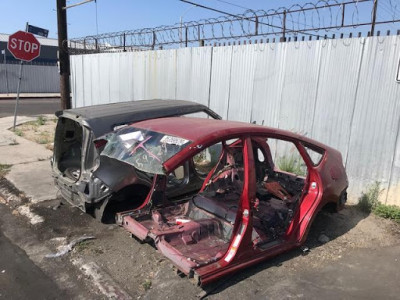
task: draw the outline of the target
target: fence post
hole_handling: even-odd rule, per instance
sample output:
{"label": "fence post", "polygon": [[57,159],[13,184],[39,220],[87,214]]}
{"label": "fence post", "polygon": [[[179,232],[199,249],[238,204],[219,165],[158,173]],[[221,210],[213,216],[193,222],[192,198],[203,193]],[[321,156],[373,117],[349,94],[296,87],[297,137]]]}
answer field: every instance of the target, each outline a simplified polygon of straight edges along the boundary
{"label": "fence post", "polygon": [[375,26],[376,21],[377,9],[378,0],[374,0],[373,7],[372,15],[371,28],[371,36],[374,36]]}
{"label": "fence post", "polygon": [[198,37],[199,47],[203,47],[205,45],[205,41],[202,39],[201,38],[201,33],[200,26],[201,26],[199,23],[198,28]]}
{"label": "fence post", "polygon": [[154,30],[153,32],[152,45],[151,49],[152,48],[153,51],[155,49],[156,39],[156,34]]}
{"label": "fence post", "polygon": [[258,29],[259,23],[258,16],[256,16],[255,19],[255,35],[258,36]]}
{"label": "fence post", "polygon": [[282,39],[281,37],[280,42],[285,42],[286,40],[286,16],[287,12],[288,11],[284,10],[283,15],[283,20],[282,24],[283,22],[282,26],[283,24],[282,28],[283,30],[282,35]]}
{"label": "fence post", "polygon": [[345,19],[345,8],[346,4],[344,3],[342,4],[343,8],[342,13],[342,18],[341,27],[345,26],[344,25]]}
{"label": "fence post", "polygon": [[189,46],[188,45],[188,28],[189,27],[185,26],[185,47]]}
{"label": "fence post", "polygon": [[123,52],[126,52],[126,33],[124,33],[123,36]]}

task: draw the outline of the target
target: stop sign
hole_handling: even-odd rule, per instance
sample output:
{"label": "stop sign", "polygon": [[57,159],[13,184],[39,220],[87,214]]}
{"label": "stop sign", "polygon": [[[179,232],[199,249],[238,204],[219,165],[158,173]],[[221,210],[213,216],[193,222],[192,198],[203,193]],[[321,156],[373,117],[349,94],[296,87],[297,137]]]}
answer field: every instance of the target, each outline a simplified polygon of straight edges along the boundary
{"label": "stop sign", "polygon": [[40,44],[33,34],[23,31],[19,31],[9,36],[7,48],[17,60],[18,59],[25,61],[31,61],[36,58],[40,55]]}

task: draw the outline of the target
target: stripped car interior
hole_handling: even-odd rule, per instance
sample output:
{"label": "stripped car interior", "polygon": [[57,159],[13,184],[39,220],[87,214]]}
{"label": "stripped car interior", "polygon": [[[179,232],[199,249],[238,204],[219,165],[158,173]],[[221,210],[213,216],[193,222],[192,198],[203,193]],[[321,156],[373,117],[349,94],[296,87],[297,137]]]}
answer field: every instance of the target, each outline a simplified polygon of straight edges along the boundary
{"label": "stripped car interior", "polygon": [[[347,178],[339,152],[327,146],[302,136],[285,131],[246,123],[203,119],[173,117],[137,122],[101,138],[104,145],[99,155],[131,165],[152,185],[142,204],[134,209],[117,212],[117,222],[139,240],[152,243],[164,255],[184,274],[204,285],[241,269],[298,246],[304,242],[313,219],[319,210],[329,204],[338,209],[342,208],[346,200]],[[285,164],[290,165],[291,169],[282,170]]]}

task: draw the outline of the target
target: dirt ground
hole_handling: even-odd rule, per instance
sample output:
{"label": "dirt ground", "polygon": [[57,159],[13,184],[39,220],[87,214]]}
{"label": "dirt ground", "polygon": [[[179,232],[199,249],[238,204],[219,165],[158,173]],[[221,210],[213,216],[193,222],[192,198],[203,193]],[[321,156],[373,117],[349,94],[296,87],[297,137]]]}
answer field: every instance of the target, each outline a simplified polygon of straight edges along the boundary
{"label": "dirt ground", "polygon": [[42,116],[38,116],[37,120],[29,122],[16,126],[15,133],[17,135],[25,138],[36,143],[45,145],[47,149],[52,150],[53,148],[54,135],[57,119],[55,118],[47,118]]}
{"label": "dirt ground", "polygon": [[[121,228],[115,225],[108,225],[97,223],[93,218],[66,204],[60,204],[59,200],[42,203],[33,207],[34,212],[45,217],[45,222],[35,226],[44,243],[56,251],[57,247],[74,238],[84,235],[94,235],[96,239],[79,244],[72,252],[65,256],[71,259],[81,258],[90,261],[94,261],[116,280],[133,298],[156,299],[160,298],[169,299],[194,299],[207,294],[210,299],[222,299],[244,297],[257,298],[257,293],[265,293],[275,300],[279,291],[267,290],[262,282],[268,283],[269,287],[281,286],[282,280],[292,277],[296,278],[303,273],[318,272],[321,266],[334,265],[342,260],[347,254],[360,249],[372,250],[399,244],[400,230],[399,224],[371,215],[367,215],[359,211],[356,207],[350,206],[338,213],[321,212],[315,220],[305,245],[310,251],[304,252],[300,249],[291,251],[276,258],[246,270],[209,286],[204,289],[196,286],[187,278],[179,276],[170,262],[156,251],[151,245],[140,243]],[[319,241],[322,234],[330,239],[326,243]],[[63,261],[65,258],[54,258]]]}

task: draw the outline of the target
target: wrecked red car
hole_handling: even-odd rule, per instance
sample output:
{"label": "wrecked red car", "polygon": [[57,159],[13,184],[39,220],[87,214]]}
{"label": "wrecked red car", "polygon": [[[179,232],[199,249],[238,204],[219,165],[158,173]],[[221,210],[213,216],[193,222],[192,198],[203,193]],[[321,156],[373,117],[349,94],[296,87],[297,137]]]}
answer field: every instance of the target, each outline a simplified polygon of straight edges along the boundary
{"label": "wrecked red car", "polygon": [[[304,242],[313,219],[321,208],[329,205],[340,210],[346,201],[348,182],[340,153],[332,148],[302,136],[289,132],[246,123],[183,117],[173,117],[138,122],[117,131],[107,138],[107,143],[101,154],[131,164],[153,183],[144,202],[136,209],[117,213],[117,222],[139,240],[153,243],[180,271],[204,285],[300,245]],[[192,177],[203,182],[194,193]]]}

